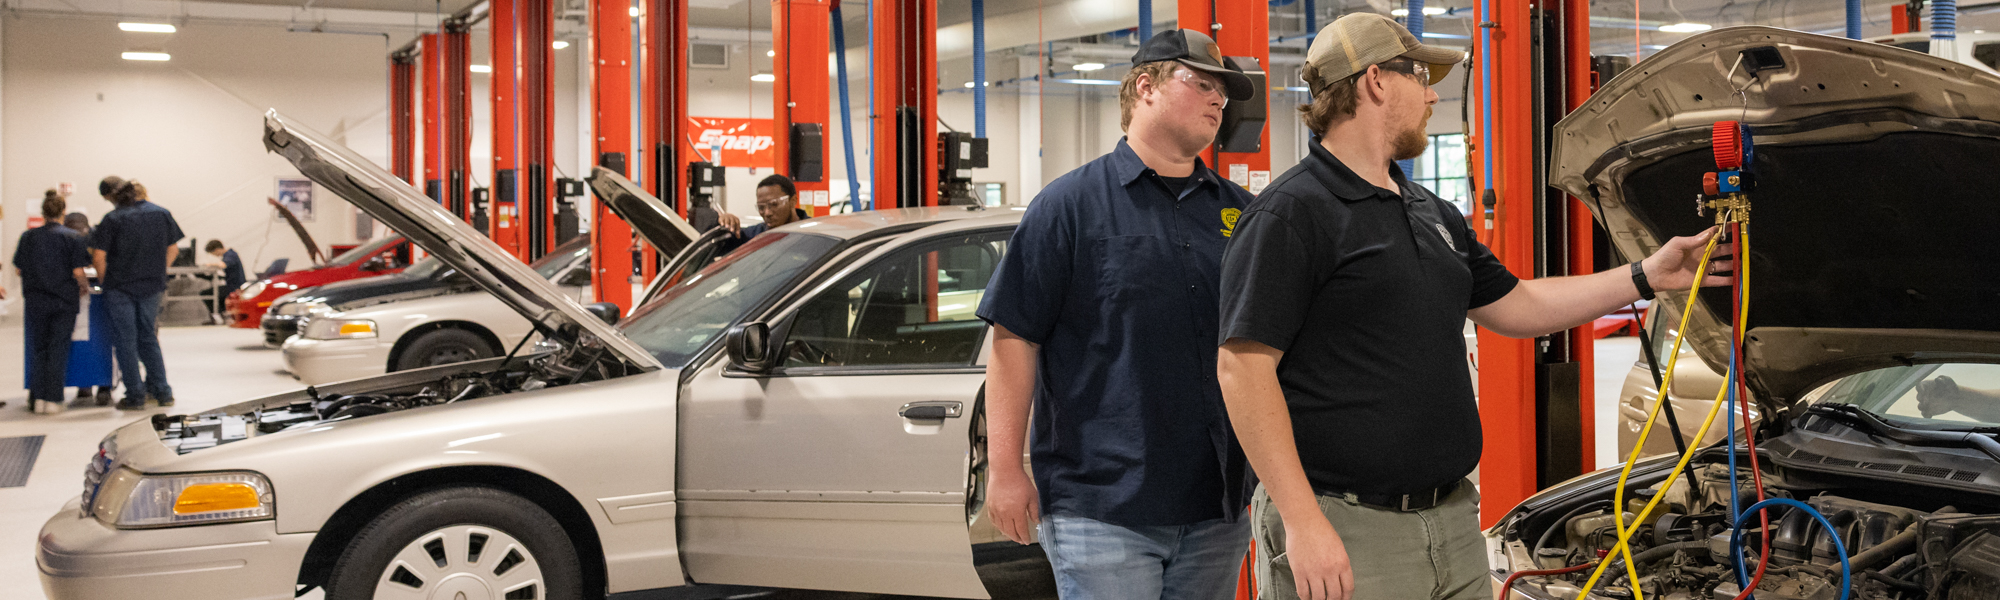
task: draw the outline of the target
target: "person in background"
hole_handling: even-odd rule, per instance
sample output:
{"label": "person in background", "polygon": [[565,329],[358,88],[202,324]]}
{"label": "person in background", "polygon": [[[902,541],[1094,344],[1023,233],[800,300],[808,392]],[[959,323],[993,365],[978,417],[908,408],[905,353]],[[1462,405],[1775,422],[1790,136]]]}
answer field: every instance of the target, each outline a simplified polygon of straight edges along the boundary
{"label": "person in background", "polygon": [[[225,295],[231,291],[238,289],[247,281],[243,265],[237,253],[232,249],[227,248],[223,242],[211,239],[205,246],[205,252],[218,260],[202,263],[205,266],[223,269],[223,286],[219,294]],[[220,311],[215,299],[211,297],[208,301],[211,316],[220,324],[221,320]]]}
{"label": "person in background", "polygon": [[737,235],[732,239],[722,242],[718,254],[726,254],[745,244],[761,233],[790,223],[809,219],[810,215],[798,207],[796,199],[798,193],[794,182],[785,175],[773,174],[760,181],[756,190],[756,208],[762,218],[762,223],[742,227],[739,216],[724,212],[718,213],[718,223]]}
{"label": "person in background", "polygon": [[[81,212],[70,212],[63,219],[63,225],[87,240],[91,230],[89,217]],[[108,401],[111,386],[105,386],[102,391],[93,386],[79,386],[76,396],[78,400],[88,399],[102,392],[106,398],[98,400],[100,406]],[[94,276],[95,274],[85,273]]]}
{"label": "person in background", "polygon": [[101,220],[89,239],[94,264],[102,282],[103,293],[114,334],[115,357],[127,395],[116,406],[122,410],[142,410],[149,395],[163,407],[172,406],[174,401],[160,348],[156,321],[167,282],[166,270],[178,253],[177,243],[184,234],[169,211],[149,201],[144,186],[135,181],[120,181],[111,191],[110,199],[116,207]]}
{"label": "person in background", "polygon": [[45,414],[61,412],[64,406],[64,389],[72,336],[82,298],[90,294],[90,286],[84,270],[91,262],[83,238],[62,223],[66,202],[55,189],[46,190],[41,206],[44,224],[21,234],[12,262],[22,281],[25,303],[24,324],[30,375],[29,410]]}

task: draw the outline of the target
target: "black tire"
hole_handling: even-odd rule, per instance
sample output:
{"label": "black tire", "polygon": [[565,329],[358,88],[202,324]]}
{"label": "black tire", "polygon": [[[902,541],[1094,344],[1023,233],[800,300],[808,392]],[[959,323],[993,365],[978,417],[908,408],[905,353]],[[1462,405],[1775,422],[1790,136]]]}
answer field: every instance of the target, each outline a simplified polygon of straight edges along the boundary
{"label": "black tire", "polygon": [[425,332],[407,346],[396,359],[392,371],[407,370],[493,357],[498,354],[482,336],[468,330],[448,327]]}
{"label": "black tire", "polygon": [[[368,600],[376,597],[377,585],[408,585],[414,579],[420,582],[413,588],[448,583],[449,579],[420,580],[409,571],[391,572],[392,560],[418,542],[440,531],[475,526],[518,541],[529,553],[527,565],[539,570],[539,591],[528,597],[538,600],[573,600],[582,598],[582,569],[573,545],[558,522],[538,506],[517,495],[485,486],[463,486],[426,491],[396,504],[366,525],[348,544],[328,578],[325,597],[329,600]],[[521,558],[513,553],[496,557],[500,550],[484,547],[487,555],[475,557],[444,556],[447,552],[439,551],[439,568],[449,561],[482,568],[488,573],[504,568],[508,561]]]}

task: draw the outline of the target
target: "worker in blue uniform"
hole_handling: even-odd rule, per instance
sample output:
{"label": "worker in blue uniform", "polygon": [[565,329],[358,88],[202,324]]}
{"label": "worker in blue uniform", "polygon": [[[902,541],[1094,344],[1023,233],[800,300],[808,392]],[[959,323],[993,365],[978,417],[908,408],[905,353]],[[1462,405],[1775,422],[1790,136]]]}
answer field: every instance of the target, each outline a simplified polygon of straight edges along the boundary
{"label": "worker in blue uniform", "polygon": [[12,261],[22,281],[25,300],[25,335],[29,368],[29,409],[39,413],[60,412],[64,406],[64,386],[72,337],[82,299],[91,292],[85,269],[91,263],[84,238],[62,224],[67,202],[52,188],[46,192],[40,208],[45,224],[22,234]]}

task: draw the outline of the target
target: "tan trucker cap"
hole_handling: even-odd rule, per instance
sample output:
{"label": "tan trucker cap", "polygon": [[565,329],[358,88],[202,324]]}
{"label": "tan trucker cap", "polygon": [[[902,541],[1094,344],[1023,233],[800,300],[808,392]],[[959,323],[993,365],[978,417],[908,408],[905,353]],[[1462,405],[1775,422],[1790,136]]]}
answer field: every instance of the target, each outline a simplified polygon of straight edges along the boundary
{"label": "tan trucker cap", "polygon": [[1421,44],[1416,36],[1387,16],[1371,13],[1355,13],[1340,17],[1319,32],[1307,52],[1306,63],[1308,68],[1302,76],[1314,96],[1332,83],[1363,71],[1369,66],[1402,58],[1430,64],[1430,84],[1435,84],[1444,79],[1453,65],[1463,61],[1466,55],[1463,51]]}

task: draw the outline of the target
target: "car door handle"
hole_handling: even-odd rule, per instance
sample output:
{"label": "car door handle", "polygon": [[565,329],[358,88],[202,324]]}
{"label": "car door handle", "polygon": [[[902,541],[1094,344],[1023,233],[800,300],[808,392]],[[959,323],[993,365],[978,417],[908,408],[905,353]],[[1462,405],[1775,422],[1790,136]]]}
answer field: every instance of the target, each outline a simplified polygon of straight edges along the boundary
{"label": "car door handle", "polygon": [[962,403],[957,401],[925,401],[905,404],[899,410],[899,414],[902,418],[914,420],[939,420],[947,418],[959,418],[962,414]]}

